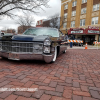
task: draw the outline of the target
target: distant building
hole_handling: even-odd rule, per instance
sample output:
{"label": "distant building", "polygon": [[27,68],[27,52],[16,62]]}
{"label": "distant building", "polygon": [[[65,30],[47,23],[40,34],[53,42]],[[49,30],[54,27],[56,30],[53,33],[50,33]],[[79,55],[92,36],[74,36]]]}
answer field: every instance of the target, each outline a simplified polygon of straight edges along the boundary
{"label": "distant building", "polygon": [[43,27],[43,20],[39,20],[38,22],[37,20],[36,27]]}
{"label": "distant building", "polygon": [[8,29],[6,30],[1,30],[1,32],[6,33],[11,33],[15,34],[16,30],[15,32],[15,29]]}
{"label": "distant building", "polygon": [[51,27],[50,24],[50,20],[44,20],[43,23],[43,27]]}
{"label": "distant building", "polygon": [[18,29],[18,34],[22,34],[22,33],[26,31],[24,30],[28,30],[26,29],[33,27],[31,26],[27,26],[21,25],[23,26],[19,26]]}
{"label": "distant building", "polygon": [[[39,21],[37,21],[36,27],[54,27],[54,28],[59,28],[60,25],[60,18],[58,17],[58,19],[56,19],[56,23],[54,22],[55,21],[55,19],[43,19],[43,20],[39,20]],[[55,25],[56,24],[56,25]]]}
{"label": "distant building", "polygon": [[14,34],[15,33],[15,29],[7,29],[7,33],[13,33]]}
{"label": "distant building", "polygon": [[6,33],[8,31],[6,30],[1,30],[1,32]]}

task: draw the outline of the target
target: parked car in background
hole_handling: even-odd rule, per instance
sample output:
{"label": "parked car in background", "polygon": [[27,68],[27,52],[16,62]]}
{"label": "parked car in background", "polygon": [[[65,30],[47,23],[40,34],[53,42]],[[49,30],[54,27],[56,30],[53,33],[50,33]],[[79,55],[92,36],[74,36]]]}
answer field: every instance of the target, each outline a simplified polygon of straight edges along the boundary
{"label": "parked car in background", "polygon": [[14,35],[13,33],[5,33],[1,32],[0,34],[1,38],[3,36]]}
{"label": "parked car in background", "polygon": [[67,48],[65,44],[65,40],[66,41],[64,37],[63,33],[61,33],[58,29],[54,28],[47,28],[40,27],[36,28],[32,28],[28,29],[21,35],[4,35],[0,40],[0,55],[1,57],[5,57],[9,59],[16,60],[30,60],[28,59],[37,60],[43,60],[47,63],[54,62],[56,61],[56,58],[59,54],[64,53],[65,53]]}
{"label": "parked car in background", "polygon": [[4,36],[5,33],[1,32],[0,33],[0,37]]}

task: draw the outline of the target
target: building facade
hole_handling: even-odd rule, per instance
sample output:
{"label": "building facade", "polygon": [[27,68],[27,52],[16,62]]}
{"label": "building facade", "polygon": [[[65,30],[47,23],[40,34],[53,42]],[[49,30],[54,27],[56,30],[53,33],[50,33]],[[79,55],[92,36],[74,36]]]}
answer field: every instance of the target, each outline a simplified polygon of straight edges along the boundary
{"label": "building facade", "polygon": [[15,32],[15,29],[7,29],[7,33],[11,33],[15,34],[16,30]]}
{"label": "building facade", "polygon": [[73,34],[75,38],[79,38],[83,40],[84,42],[85,43],[92,44],[94,40],[100,41],[100,31],[99,33],[100,27],[100,0],[60,0],[62,1],[61,4],[61,16],[62,20],[60,22],[60,27],[61,25],[60,29],[63,33],[67,33],[69,35]]}
{"label": "building facade", "polygon": [[37,20],[36,27],[43,27],[43,20],[39,20],[38,22]]}
{"label": "building facade", "polygon": [[16,30],[15,32],[15,29],[8,29],[6,30],[1,30],[1,32],[6,33],[11,33],[15,34]]}
{"label": "building facade", "polygon": [[38,20],[36,24],[36,27],[50,27],[50,20],[48,19],[44,19],[42,20]]}
{"label": "building facade", "polygon": [[37,21],[36,26],[37,27],[49,27],[58,28],[59,30],[60,24],[60,18],[59,17],[55,17],[57,18],[45,19]]}
{"label": "building facade", "polygon": [[19,26],[18,29],[18,34],[23,34],[25,31],[26,30],[29,28],[33,27],[31,26],[27,26],[21,25],[23,26]]}

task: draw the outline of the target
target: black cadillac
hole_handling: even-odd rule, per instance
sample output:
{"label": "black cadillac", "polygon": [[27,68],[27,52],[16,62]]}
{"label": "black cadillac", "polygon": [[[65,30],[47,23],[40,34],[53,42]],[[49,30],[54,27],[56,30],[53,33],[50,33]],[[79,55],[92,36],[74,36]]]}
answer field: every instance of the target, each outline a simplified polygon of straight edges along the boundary
{"label": "black cadillac", "polygon": [[22,35],[6,35],[2,37],[0,37],[0,57],[3,57],[14,60],[43,60],[47,63],[54,62],[56,61],[56,58],[59,54],[64,53],[65,53],[67,48],[65,44],[66,41],[62,32],[61,33],[58,29],[54,28],[49,28],[42,27],[38,28],[30,28],[25,31]]}

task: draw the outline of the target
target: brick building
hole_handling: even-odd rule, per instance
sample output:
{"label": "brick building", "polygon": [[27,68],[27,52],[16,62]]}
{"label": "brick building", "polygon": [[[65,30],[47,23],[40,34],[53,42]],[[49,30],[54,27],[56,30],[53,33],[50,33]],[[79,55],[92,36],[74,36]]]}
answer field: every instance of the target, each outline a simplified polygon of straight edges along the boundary
{"label": "brick building", "polygon": [[50,20],[42,19],[44,20],[41,20],[37,21],[36,27],[50,27]]}
{"label": "brick building", "polygon": [[15,29],[7,29],[7,33],[13,33],[14,34],[15,33]]}
{"label": "brick building", "polygon": [[50,24],[50,20],[44,20],[43,23],[43,27],[51,27]]}
{"label": "brick building", "polygon": [[18,29],[18,34],[22,34],[22,33],[26,31],[24,30],[28,30],[26,29],[33,27],[31,26],[27,26],[21,25],[23,26],[19,26]]}
{"label": "brick building", "polygon": [[15,29],[8,29],[6,30],[1,30],[1,32],[6,33],[11,33],[15,34],[16,30],[15,32]]}
{"label": "brick building", "polygon": [[36,27],[43,27],[43,20],[39,20],[38,22],[37,20]]}
{"label": "brick building", "polygon": [[73,34],[74,37],[77,38],[81,38],[84,42],[85,43],[87,42],[89,44],[93,44],[91,43],[95,40],[100,41],[100,31],[99,33],[100,25],[100,0],[61,0],[61,17],[65,19],[63,21],[61,20],[60,24],[62,24],[62,25],[60,29],[63,33],[66,33],[66,28],[67,30],[68,35]]}
{"label": "brick building", "polygon": [[[54,18],[49,19],[45,19],[37,21],[36,27],[50,27],[59,28],[60,24],[60,18],[58,16],[58,19]],[[54,23],[54,21],[55,21],[55,22]]]}

